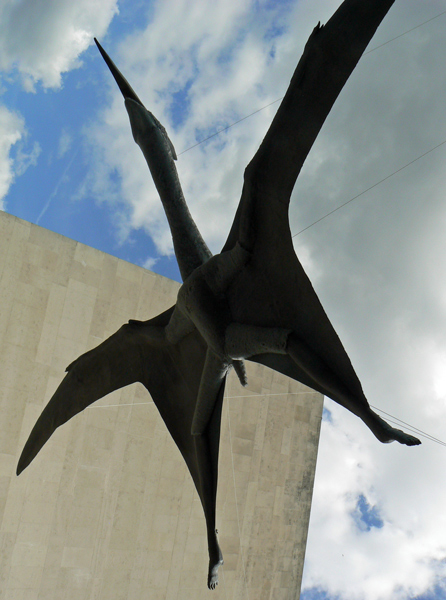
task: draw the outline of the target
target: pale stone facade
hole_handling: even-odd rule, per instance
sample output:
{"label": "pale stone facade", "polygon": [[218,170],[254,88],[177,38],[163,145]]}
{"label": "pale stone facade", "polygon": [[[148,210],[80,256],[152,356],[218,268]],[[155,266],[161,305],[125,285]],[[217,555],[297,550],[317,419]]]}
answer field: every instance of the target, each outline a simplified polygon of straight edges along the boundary
{"label": "pale stone facade", "polygon": [[225,564],[220,570],[220,584],[214,593],[206,589],[207,553],[204,516],[191,478],[146,389],[136,384],[104,398],[58,430],[31,465],[18,479],[15,474],[18,457],[32,426],[62,378],[66,366],[80,354],[106,338],[130,318],[148,319],[174,303],[179,284],[170,280],[9,215],[0,212],[0,381],[0,597],[4,600],[188,600],[192,598],[296,600],[299,596],[322,410],[322,396],[266,368],[248,364],[249,386],[244,390],[233,376],[229,379],[223,411],[217,521]]}

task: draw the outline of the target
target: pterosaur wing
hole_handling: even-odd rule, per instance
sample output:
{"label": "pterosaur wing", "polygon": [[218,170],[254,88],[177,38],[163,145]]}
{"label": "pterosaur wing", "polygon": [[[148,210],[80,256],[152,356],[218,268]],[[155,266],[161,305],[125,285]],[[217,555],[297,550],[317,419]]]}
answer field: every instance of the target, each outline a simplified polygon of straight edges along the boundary
{"label": "pterosaur wing", "polygon": [[268,367],[307,386],[324,395],[327,393],[322,387],[316,386],[314,380],[309,378],[306,372],[302,369],[286,354],[271,354],[266,353],[249,357],[249,361],[257,363]]}
{"label": "pterosaur wing", "polygon": [[215,408],[208,427],[198,444],[195,436],[191,436],[191,426],[207,347],[196,329],[176,344],[167,344],[162,338],[163,329],[170,319],[172,308],[153,319],[145,322],[129,322],[97,347],[81,356],[68,367],[66,375],[34,426],[20,458],[17,470],[18,474],[28,466],[56,429],[96,401],[111,392],[135,382],[141,382],[149,391],[168,429],[186,462],[202,500],[202,480],[212,487],[216,486],[221,409],[224,387],[224,380],[218,391]]}
{"label": "pterosaur wing", "polygon": [[[303,163],[336,99],[384,16],[393,4],[393,0],[345,0],[325,26],[318,25],[310,36],[282,103],[259,149],[245,171],[243,192],[235,219],[223,252],[232,249],[238,240],[252,255],[250,262],[232,286],[228,295],[234,322],[292,329],[307,346],[338,375],[360,402],[366,402],[359,380],[343,347],[294,251],[289,225],[288,210],[292,190]],[[304,382],[305,376],[287,359],[274,359],[270,356],[257,360]]]}
{"label": "pterosaur wing", "polygon": [[256,238],[264,238],[265,229],[273,229],[278,238],[282,235],[290,235],[287,215],[289,202],[294,185],[306,158],[323,124],[338,96],[382,20],[395,0],[345,0],[324,27],[318,24],[312,32],[283,99],[272,123],[258,150],[246,169],[244,186],[239,207],[228,238],[223,250],[231,249],[237,240],[245,241],[245,247],[253,243]]}

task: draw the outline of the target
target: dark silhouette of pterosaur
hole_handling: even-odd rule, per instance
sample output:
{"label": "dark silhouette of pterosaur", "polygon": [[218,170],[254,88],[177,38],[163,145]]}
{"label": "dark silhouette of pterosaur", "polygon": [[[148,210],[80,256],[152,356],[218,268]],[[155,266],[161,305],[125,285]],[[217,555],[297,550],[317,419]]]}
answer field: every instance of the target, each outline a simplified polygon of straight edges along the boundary
{"label": "dark silhouette of pterosaur", "polygon": [[134,138],[144,154],[167,215],[183,282],[175,305],[155,318],[144,322],[130,321],[96,348],[81,356],[67,368],[67,374],[35,425],[20,457],[17,473],[26,468],[56,429],[95,401],[112,391],[137,381],[146,386],[188,466],[201,500],[206,518],[209,552],[208,586],[213,589],[218,581],[217,569],[223,561],[215,530],[215,515],[221,412],[226,374],[233,366],[242,384],[246,384],[245,359],[266,365],[328,396],[361,418],[381,442],[397,441],[407,445],[420,444],[418,439],[392,427],[371,410],[349,359],[294,251],[288,221],[288,208],[292,190],[305,159],[339,93],[394,0],[345,0],[325,26],[318,25],[311,34],[286,94],[262,144],[245,171],[242,195],[229,236],[220,254],[212,256],[188,211],[175,166],[175,151],[164,128],[145,107],[103,49],[97,44],[124,96]]}

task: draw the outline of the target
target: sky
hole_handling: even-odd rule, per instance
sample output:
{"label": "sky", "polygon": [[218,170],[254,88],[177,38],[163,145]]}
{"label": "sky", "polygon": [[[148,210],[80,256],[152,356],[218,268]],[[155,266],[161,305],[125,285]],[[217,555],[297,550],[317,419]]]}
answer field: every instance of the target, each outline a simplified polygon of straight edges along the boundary
{"label": "sky", "polygon": [[[122,99],[92,40],[96,35],[146,105],[166,127],[178,153],[178,169],[189,208],[212,251],[217,253],[226,239],[240,196],[244,169],[263,138],[287,86],[308,37],[317,21],[326,22],[341,0],[121,0],[0,0],[0,204],[7,212],[179,281],[168,225],[139,148],[134,144]],[[446,98],[446,17],[444,0],[396,0],[330,113],[298,179],[291,202],[290,223],[298,255],[348,353],[371,404],[446,442],[446,200],[446,143],[446,121],[443,104]],[[356,417],[326,399],[321,433],[301,600],[437,600],[446,599],[446,448],[426,438],[420,447],[380,444]],[[267,105],[264,109],[192,149],[200,141]],[[325,215],[360,194],[358,198],[320,221]]]}

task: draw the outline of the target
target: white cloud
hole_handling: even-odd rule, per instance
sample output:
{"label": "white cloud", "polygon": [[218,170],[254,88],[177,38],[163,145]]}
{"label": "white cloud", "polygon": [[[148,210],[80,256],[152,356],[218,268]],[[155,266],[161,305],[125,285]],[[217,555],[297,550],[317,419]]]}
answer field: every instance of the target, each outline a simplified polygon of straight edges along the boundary
{"label": "white cloud", "polygon": [[73,140],[72,135],[65,129],[63,129],[60,136],[59,141],[57,156],[60,159],[67,153],[71,147]]}
{"label": "white cloud", "polygon": [[14,67],[18,69],[25,89],[33,92],[36,82],[40,81],[44,87],[56,88],[61,86],[61,74],[79,66],[79,55],[91,44],[93,36],[101,36],[107,29],[110,22],[117,11],[117,0],[78,0],[74,2],[67,0],[59,0],[52,2],[45,0],[1,0],[0,5],[0,70],[10,72]]}
{"label": "white cloud", "polygon": [[[306,558],[305,587],[322,587],[334,596],[338,594],[343,598],[361,598],[373,600],[414,597],[434,585],[436,570],[442,566],[437,561],[444,559],[446,550],[444,535],[446,521],[441,508],[445,502],[444,486],[438,485],[435,470],[427,467],[435,455],[439,459],[444,452],[439,446],[432,448],[427,441],[425,447],[415,449],[416,454],[407,460],[408,449],[394,446],[377,448],[365,428],[331,404],[334,414],[334,424],[323,422],[312,510],[311,526]],[[364,494],[373,503],[377,503],[385,526],[365,532],[358,528],[351,513],[359,494]]]}
{"label": "white cloud", "polygon": [[41,148],[40,144],[36,141],[34,141],[31,149],[28,151],[24,150],[23,144],[19,144],[17,150],[14,161],[14,172],[17,177],[23,175],[30,166],[36,166],[38,158],[41,152]]}
{"label": "white cloud", "polygon": [[152,257],[148,257],[144,262],[142,266],[146,269],[148,270],[152,270],[154,266],[155,266],[159,259],[159,257],[154,258]]}
{"label": "white cloud", "polygon": [[[44,0],[1,0],[0,5],[0,69],[8,76],[15,68],[20,75],[23,87],[28,91],[34,91],[36,83],[40,81],[45,88],[58,88],[61,84],[61,74],[80,65],[78,57],[91,44],[93,35],[100,35],[104,33],[117,10],[117,0],[101,0],[101,2],[89,0],[51,2]],[[23,144],[26,132],[24,119],[4,106],[0,106],[0,197],[3,201],[15,177],[23,174],[29,166],[36,164],[41,148],[39,141],[34,141],[30,149]],[[63,131],[59,146],[59,158],[68,150],[71,140],[67,133]],[[15,155],[10,151],[19,140],[23,141],[15,147]]]}
{"label": "white cloud", "polygon": [[[446,404],[443,360],[446,348],[445,263],[444,151],[439,149],[300,236],[299,246],[306,245],[317,270],[316,290],[349,352],[370,402],[445,441]],[[319,586],[344,598],[408,598],[423,593],[437,582],[446,556],[444,507],[446,500],[446,489],[441,472],[445,448],[424,439],[421,449],[377,445],[364,426],[348,414],[335,407],[335,428],[324,422],[308,544],[304,587]],[[295,232],[445,139],[441,109],[435,98],[445,96],[446,80],[438,61],[445,50],[443,24],[440,19],[363,58],[332,112],[296,185],[291,220]],[[440,12],[434,1],[420,5],[410,2],[395,4],[371,48]],[[359,533],[349,518],[348,498],[353,494],[373,494],[386,524],[383,528]],[[366,468],[353,465],[346,474],[337,464],[351,454],[363,465],[365,456],[372,461]],[[344,527],[331,536],[330,527],[336,515],[342,515]],[[324,494],[327,480],[332,486],[332,494]],[[340,431],[349,431],[350,439],[341,435]],[[312,279],[311,262],[307,268]]]}
{"label": "white cloud", "polygon": [[24,174],[29,166],[35,166],[41,151],[40,145],[35,141],[30,149],[27,143],[27,132],[24,120],[22,116],[16,112],[9,110],[5,105],[0,105],[0,209],[5,210],[5,198],[15,178]]}
{"label": "white cloud", "polygon": [[[10,155],[11,148],[21,140],[26,132],[23,118],[16,113],[9,110],[4,106],[0,104],[0,208],[4,211],[4,199],[15,177],[14,160]],[[29,164],[34,164],[38,154],[38,150],[35,146],[30,155],[25,155],[22,149],[17,155],[17,164],[19,175],[23,172]]]}

